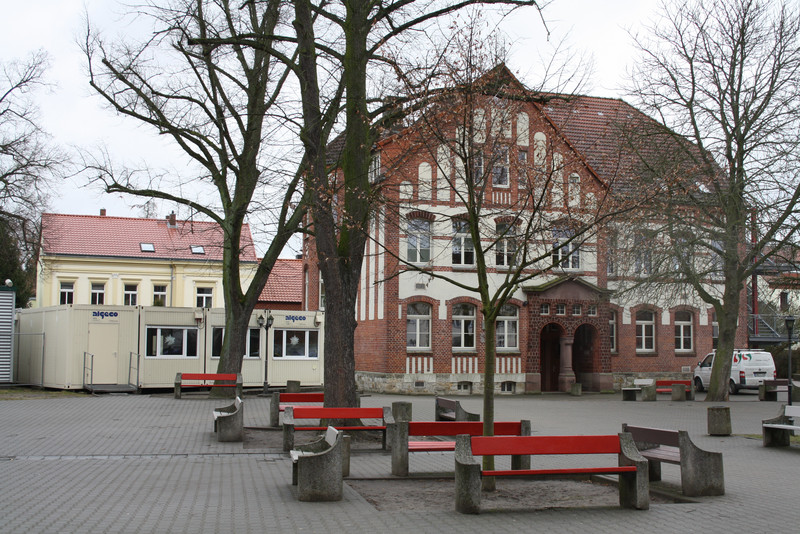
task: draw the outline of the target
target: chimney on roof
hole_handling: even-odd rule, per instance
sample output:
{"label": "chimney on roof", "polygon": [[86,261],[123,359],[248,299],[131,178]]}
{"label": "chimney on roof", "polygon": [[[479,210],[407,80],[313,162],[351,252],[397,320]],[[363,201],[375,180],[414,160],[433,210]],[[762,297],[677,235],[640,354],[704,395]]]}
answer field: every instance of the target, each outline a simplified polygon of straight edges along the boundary
{"label": "chimney on roof", "polygon": [[174,211],[172,211],[166,218],[168,227],[173,228],[177,227],[176,220],[176,215]]}
{"label": "chimney on roof", "polygon": [[101,217],[105,217],[106,215],[106,210],[105,208],[101,208],[100,211],[100,215]]}

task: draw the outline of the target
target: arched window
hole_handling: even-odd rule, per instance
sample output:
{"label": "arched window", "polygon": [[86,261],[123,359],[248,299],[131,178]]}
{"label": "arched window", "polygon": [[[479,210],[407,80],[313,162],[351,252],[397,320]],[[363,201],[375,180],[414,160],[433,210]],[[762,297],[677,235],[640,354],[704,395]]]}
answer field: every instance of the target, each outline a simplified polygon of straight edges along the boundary
{"label": "arched window", "polygon": [[518,307],[507,304],[502,307],[496,321],[496,348],[499,350],[513,350],[518,349]]}
{"label": "arched window", "polygon": [[655,312],[646,310],[636,312],[636,352],[654,352],[655,348]]}
{"label": "arched window", "polygon": [[574,233],[568,229],[558,228],[553,231],[554,236],[553,253],[553,266],[568,270],[577,270],[581,268],[579,239],[574,238]]}
{"label": "arched window", "polygon": [[452,242],[452,265],[473,265],[475,261],[473,243],[469,231],[469,223],[465,220],[458,219],[453,221],[453,232],[454,234]]}
{"label": "arched window", "polygon": [[407,310],[407,349],[431,349],[431,305],[423,302],[408,303]]}
{"label": "arched window", "polygon": [[675,348],[676,352],[691,352],[693,349],[693,316],[691,312],[685,311],[677,311],[675,314],[674,326],[675,330]]}
{"label": "arched window", "polygon": [[455,349],[475,349],[475,318],[476,316],[475,307],[469,304],[457,304],[453,307],[452,316],[452,347]]}

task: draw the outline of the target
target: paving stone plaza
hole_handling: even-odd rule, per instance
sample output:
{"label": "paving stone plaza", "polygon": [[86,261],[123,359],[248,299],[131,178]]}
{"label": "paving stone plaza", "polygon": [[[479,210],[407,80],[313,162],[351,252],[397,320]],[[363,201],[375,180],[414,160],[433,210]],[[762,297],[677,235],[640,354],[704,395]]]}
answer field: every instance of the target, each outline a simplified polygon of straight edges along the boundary
{"label": "paving stone plaza", "polygon": [[[391,455],[374,450],[352,453],[350,485],[346,479],[341,503],[298,503],[291,485],[291,462],[281,450],[257,442],[219,443],[212,430],[211,410],[226,402],[194,396],[176,400],[171,394],[103,395],[0,401],[0,532],[241,533],[290,532],[556,532],[563,533],[624,532],[800,532],[800,446],[780,449],[761,446],[761,421],[776,415],[782,402],[760,402],[754,392],[735,396],[729,401],[733,435],[715,438],[707,434],[708,402],[673,402],[664,394],[655,402],[622,402],[620,394],[505,396],[496,398],[496,420],[530,419],[534,435],[583,434],[613,434],[624,424],[687,430],[698,447],[724,453],[725,496],[696,498],[691,502],[654,502],[646,512],[612,506],[488,511],[476,517],[455,513],[450,494],[446,506],[436,510],[414,509],[381,512],[351,486],[353,480],[390,479]],[[411,402],[414,420],[433,420],[433,397],[374,395],[362,397],[363,407],[389,406],[396,401]],[[453,471],[453,453],[418,453],[411,456],[410,470],[418,474]],[[269,397],[246,395],[244,417],[247,428],[269,426]],[[679,466],[663,466],[663,485],[680,488]],[[480,397],[458,397],[467,411],[482,412]],[[412,490],[415,481],[395,481]]]}

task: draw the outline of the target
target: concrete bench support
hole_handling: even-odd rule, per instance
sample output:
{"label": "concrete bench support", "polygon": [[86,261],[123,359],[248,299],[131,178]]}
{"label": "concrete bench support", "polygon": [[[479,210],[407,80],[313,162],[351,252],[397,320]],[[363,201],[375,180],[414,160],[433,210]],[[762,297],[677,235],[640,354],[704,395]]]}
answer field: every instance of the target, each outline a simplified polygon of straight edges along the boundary
{"label": "concrete bench support", "polygon": [[237,396],[231,405],[216,409],[212,412],[214,420],[214,431],[217,435],[218,441],[223,442],[239,442],[243,441],[243,401]]}
{"label": "concrete bench support", "polygon": [[787,447],[790,445],[791,437],[795,432],[800,432],[800,406],[794,406],[783,405],[777,417],[762,421],[763,441],[763,446],[768,447]]}
{"label": "concrete bench support", "polygon": [[480,415],[468,412],[462,408],[459,401],[440,397],[435,397],[435,421],[480,421]]}
{"label": "concrete bench support", "polygon": [[344,433],[328,426],[325,436],[315,441],[290,451],[290,456],[292,460],[292,484],[297,486],[297,492],[298,500],[315,502],[324,501],[341,501],[343,493],[343,467]]}

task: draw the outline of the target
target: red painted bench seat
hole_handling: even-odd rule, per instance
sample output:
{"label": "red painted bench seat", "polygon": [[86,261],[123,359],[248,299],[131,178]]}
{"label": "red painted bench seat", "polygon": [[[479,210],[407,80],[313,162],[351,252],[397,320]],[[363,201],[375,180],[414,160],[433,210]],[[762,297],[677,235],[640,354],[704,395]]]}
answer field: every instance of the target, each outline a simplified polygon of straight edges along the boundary
{"label": "red painted bench seat", "polygon": [[[382,446],[386,450],[386,430],[385,417],[387,413],[391,413],[390,408],[321,407],[314,406],[287,406],[284,413],[283,430],[283,447],[286,452],[294,449],[294,432],[299,431],[320,431],[328,429],[322,422],[329,420],[347,420],[352,419],[361,421],[363,419],[370,420],[379,419],[381,424],[372,424],[334,425],[334,429],[349,431],[380,431],[382,435]],[[320,425],[302,425],[297,422],[312,419],[320,420]]]}
{"label": "red painted bench seat", "polygon": [[298,392],[294,393],[278,392],[274,392],[272,396],[270,404],[270,426],[275,427],[279,426],[279,413],[285,411],[286,407],[290,406],[294,407],[311,403],[320,404],[324,403],[324,393],[320,392]]}
{"label": "red painted bench seat", "polygon": [[[242,396],[242,373],[177,373],[174,385],[174,396],[177,400],[181,398],[181,388],[214,387],[232,387],[236,388],[236,396]],[[186,381],[198,382],[200,383],[186,383]],[[227,383],[218,383],[222,381]]]}

